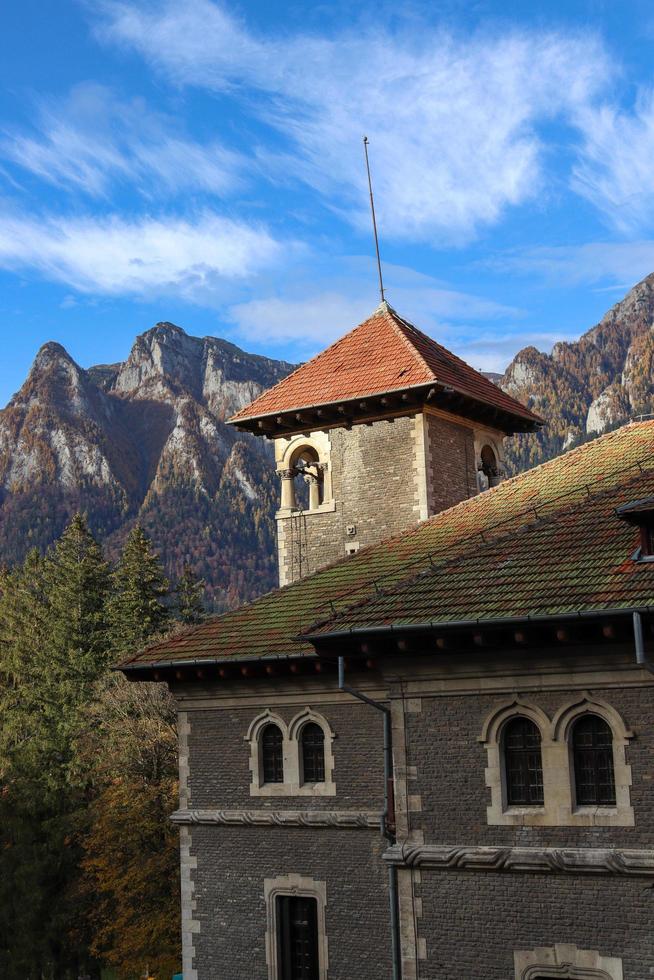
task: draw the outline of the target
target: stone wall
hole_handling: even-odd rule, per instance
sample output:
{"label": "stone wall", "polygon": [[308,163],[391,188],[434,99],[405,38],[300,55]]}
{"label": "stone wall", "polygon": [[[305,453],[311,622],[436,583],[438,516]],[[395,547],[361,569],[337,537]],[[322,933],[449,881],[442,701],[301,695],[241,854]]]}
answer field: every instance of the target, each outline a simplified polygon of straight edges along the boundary
{"label": "stone wall", "polygon": [[[301,705],[277,705],[273,686],[267,704],[244,707],[216,698],[215,707],[188,710],[189,701],[180,713],[180,770],[185,808],[193,815],[176,817],[182,821],[183,909],[185,980],[233,980],[238,977],[265,980],[269,975],[266,960],[266,911],[264,892],[265,882],[291,873],[316,882],[327,891],[325,917],[330,978],[352,976],[376,980],[386,972],[389,954],[387,873],[381,857],[385,844],[377,824],[383,805],[382,719],[378,712],[360,703],[331,703],[322,696],[314,706],[333,731],[335,797],[292,796],[256,797],[251,796],[250,745],[246,738],[250,725],[270,705],[287,726],[303,709]],[[297,826],[312,813],[324,822],[314,827]],[[281,826],[274,822],[291,812],[295,825]],[[265,812],[271,813],[271,824],[262,827],[257,822]],[[225,812],[235,824],[225,824]]]}
{"label": "stone wall", "polygon": [[[627,763],[631,765],[631,801],[636,826],[602,826],[584,827],[548,826],[488,826],[486,810],[492,799],[485,781],[487,752],[479,738],[484,721],[497,708],[507,703],[511,696],[469,695],[420,699],[420,710],[407,713],[407,765],[416,767],[408,791],[419,798],[421,811],[409,815],[411,829],[420,830],[428,841],[473,845],[626,847],[631,848],[654,847],[654,731],[651,724],[654,691],[647,687],[624,690],[596,686],[587,694],[613,707],[625,720],[633,735],[626,750]],[[543,691],[524,693],[525,703],[540,708],[551,719],[558,709],[581,697],[579,690]]]}
{"label": "stone wall", "polygon": [[[274,809],[295,808],[381,810],[383,795],[382,722],[380,713],[362,703],[342,704],[319,704],[315,706],[334,732],[332,747],[335,762],[333,776],[337,795],[329,797],[255,797],[251,796],[250,745],[245,737],[251,724],[274,699],[266,705],[245,708],[235,707],[188,711],[186,726],[190,772],[190,801],[193,808],[269,808]],[[274,711],[288,724],[302,707],[275,706]]]}
{"label": "stone wall", "polygon": [[476,495],[478,491],[474,433],[470,427],[432,413],[425,413],[428,461],[427,466],[427,498],[429,515],[437,513],[450,507],[471,496]]}
{"label": "stone wall", "polygon": [[199,980],[267,980],[265,880],[294,873],[324,884],[326,893],[326,935],[330,980],[378,980],[389,975],[390,957],[387,880],[381,857],[382,839],[374,830],[333,830],[274,828],[263,831],[253,827],[236,828],[198,827],[192,828],[192,852],[198,861],[194,874],[197,926],[194,964]]}
{"label": "stone wall", "polygon": [[[416,921],[426,958],[419,963],[419,980],[470,980],[479,976],[489,980],[514,980],[514,952],[565,943],[622,959],[624,980],[644,980],[654,975],[654,944],[651,926],[654,897],[648,881],[597,877],[440,872],[423,874],[417,889],[422,904],[422,917]],[[603,977],[603,973],[552,972],[552,976]]]}
{"label": "stone wall", "polygon": [[349,549],[364,547],[400,533],[425,518],[477,493],[474,432],[470,426],[448,418],[430,414],[372,422],[329,431],[329,462],[333,503],[333,510],[305,511],[292,517],[283,511],[278,517],[278,548],[281,584],[285,584],[342,558]]}
{"label": "stone wall", "polygon": [[[399,846],[404,866],[398,870],[404,980],[515,980],[515,952],[557,948],[562,964],[575,948],[587,973],[556,967],[541,975],[641,980],[654,976],[654,941],[650,927],[654,901],[654,737],[651,714],[654,681],[634,666],[632,650],[618,646],[610,651],[531,650],[519,659],[495,656],[493,666],[479,652],[465,656],[397,658],[385,664],[385,676],[369,674],[367,693],[386,699],[384,683],[392,684]],[[378,712],[333,691],[334,678],[315,676],[308,690],[291,677],[234,686],[205,683],[195,696],[190,684],[179,686],[182,791],[187,810],[176,818],[182,823],[183,901],[185,980],[218,980],[239,977],[268,980],[266,887],[270,880],[294,874],[324,890],[329,980],[375,980],[389,975],[389,926],[385,845],[374,822],[382,808],[382,722]],[[480,737],[490,718],[517,699],[528,704],[552,722],[563,707],[589,699],[609,707],[624,723],[634,826],[499,826],[488,823],[487,749]],[[324,718],[333,734],[335,796],[252,796],[248,728],[268,708],[287,725],[308,706]],[[621,971],[594,969],[597,964],[621,961]],[[632,866],[620,864],[624,853],[636,855]],[[550,871],[544,874],[541,854],[550,855]]]}

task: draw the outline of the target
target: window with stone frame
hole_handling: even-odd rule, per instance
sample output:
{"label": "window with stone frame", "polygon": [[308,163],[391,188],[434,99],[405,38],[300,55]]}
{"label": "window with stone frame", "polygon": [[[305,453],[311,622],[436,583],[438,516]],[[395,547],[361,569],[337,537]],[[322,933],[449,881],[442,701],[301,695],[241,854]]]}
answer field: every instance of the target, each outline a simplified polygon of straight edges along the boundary
{"label": "window with stone frame", "polygon": [[325,736],[322,727],[314,722],[309,722],[302,727],[300,740],[301,762],[301,775],[303,784],[312,784],[323,783],[325,779],[325,755],[324,748]]}
{"label": "window with stone frame", "polygon": [[292,796],[316,796],[331,797],[336,795],[334,776],[335,764],[333,746],[335,734],[324,716],[307,706],[299,711],[287,722],[282,715],[267,708],[253,718],[244,737],[249,747],[250,795],[271,797]]}
{"label": "window with stone frame", "polygon": [[486,785],[490,790],[490,800],[486,811],[488,825],[553,826],[609,826],[634,827],[635,819],[631,798],[632,771],[627,758],[628,742],[634,735],[616,709],[609,703],[597,698],[589,692],[580,692],[574,699],[562,704],[551,717],[538,705],[517,697],[496,705],[485,718],[479,738],[487,752],[487,765],[484,775]]}
{"label": "window with stone frame", "polygon": [[573,724],[571,732],[572,753],[576,802],[577,806],[616,806],[616,794],[613,755],[613,735],[610,727],[605,720],[594,714],[586,714]]}
{"label": "window with stone frame", "polygon": [[284,782],[284,769],[283,738],[282,733],[275,723],[267,724],[261,735],[261,757],[263,782],[267,784]]}
{"label": "window with stone frame", "polygon": [[507,722],[503,732],[503,748],[506,797],[508,806],[542,806],[544,802],[543,775],[541,748],[541,734],[536,724],[526,717],[518,716]]}

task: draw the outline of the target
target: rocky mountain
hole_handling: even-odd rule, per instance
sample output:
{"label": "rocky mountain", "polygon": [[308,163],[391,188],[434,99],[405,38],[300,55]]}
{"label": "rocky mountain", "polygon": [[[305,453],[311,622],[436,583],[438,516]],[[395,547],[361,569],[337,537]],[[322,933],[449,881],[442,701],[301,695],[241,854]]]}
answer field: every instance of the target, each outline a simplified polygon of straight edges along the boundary
{"label": "rocky mountain", "polygon": [[76,509],[86,510],[93,530],[106,542],[110,553],[116,553],[129,528],[138,520],[153,538],[173,579],[187,563],[206,579],[210,604],[216,609],[227,608],[272,586],[276,577],[274,554],[276,490],[270,444],[233,431],[224,420],[290,371],[293,365],[246,353],[222,339],[191,337],[172,323],[161,323],[138,337],[126,362],[82,369],[58,343],[46,343],[38,353],[25,384],[0,414],[0,563],[21,559],[28,547],[44,548],[59,534]]}
{"label": "rocky mountain", "polygon": [[512,472],[523,470],[623,423],[631,417],[654,412],[654,273],[639,283],[594,326],[576,342],[555,344],[550,356],[530,347],[521,350],[512,361],[499,383],[503,389],[534,409],[548,422],[538,435],[515,436],[507,445],[507,461]]}

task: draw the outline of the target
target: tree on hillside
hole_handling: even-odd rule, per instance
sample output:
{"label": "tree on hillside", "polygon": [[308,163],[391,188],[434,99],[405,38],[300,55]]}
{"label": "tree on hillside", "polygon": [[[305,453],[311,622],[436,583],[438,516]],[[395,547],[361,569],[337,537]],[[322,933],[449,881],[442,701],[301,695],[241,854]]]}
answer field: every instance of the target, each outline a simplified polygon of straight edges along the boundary
{"label": "tree on hillside", "polygon": [[205,588],[205,583],[203,579],[195,575],[190,565],[186,564],[175,588],[175,610],[177,619],[184,624],[189,625],[200,623],[205,615],[203,600]]}
{"label": "tree on hillside", "polygon": [[98,698],[90,709],[88,730],[83,749],[95,774],[98,791],[92,803],[89,828],[83,842],[85,882],[93,937],[92,952],[104,963],[116,970],[121,978],[145,975],[145,968],[163,980],[180,968],[179,873],[178,835],[168,818],[177,805],[175,705],[165,685],[133,683],[116,674],[107,676],[99,685]]}
{"label": "tree on hillside", "polygon": [[3,977],[65,978],[89,967],[78,923],[84,918],[75,898],[80,856],[78,829],[86,811],[88,786],[76,760],[74,747],[95,682],[107,667],[107,640],[103,612],[109,581],[107,565],[83,518],[77,515],[44,559],[32,552],[22,567],[3,575],[0,590],[0,709],[3,721],[0,743],[0,770],[3,784],[0,838],[0,879],[4,884],[0,896],[0,972]]}
{"label": "tree on hillside", "polygon": [[[177,805],[176,733],[174,704],[166,686],[130,682],[115,672],[102,677],[96,687],[96,697],[88,706],[86,730],[79,746],[79,755],[92,773],[96,794],[90,806],[90,822],[83,840],[84,891],[90,908],[89,922],[93,935],[91,951],[104,963],[116,970],[120,979],[144,974],[145,966],[162,979],[179,969],[180,951],[178,837],[168,818]],[[131,532],[112,578],[112,590],[107,605],[110,644],[114,661],[133,653],[171,624],[168,584],[158,557],[141,527]],[[188,603],[195,594],[191,588]]]}
{"label": "tree on hillside", "polygon": [[107,604],[107,612],[111,644],[114,654],[123,655],[136,651],[151,636],[165,629],[170,620],[170,609],[165,603],[169,588],[159,557],[152,549],[151,542],[138,524],[128,537],[117,567],[112,576],[112,593]]}

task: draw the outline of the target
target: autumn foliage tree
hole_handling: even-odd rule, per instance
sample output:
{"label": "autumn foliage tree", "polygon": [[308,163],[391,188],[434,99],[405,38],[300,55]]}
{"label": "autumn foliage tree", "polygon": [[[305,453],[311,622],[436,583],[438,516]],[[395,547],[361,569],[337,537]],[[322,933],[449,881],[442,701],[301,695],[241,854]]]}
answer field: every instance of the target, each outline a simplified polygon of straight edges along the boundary
{"label": "autumn foliage tree", "polygon": [[176,741],[172,700],[164,686],[132,684],[108,667],[171,625],[172,598],[158,558],[140,527],[133,531],[115,570],[109,568],[83,517],[78,515],[44,557],[32,551],[21,566],[0,572],[0,976],[8,980],[75,980],[81,974],[99,978],[102,967],[111,967],[118,980],[134,980],[148,970],[159,980],[167,980],[179,965],[178,880],[176,835],[167,818],[176,806]]}

